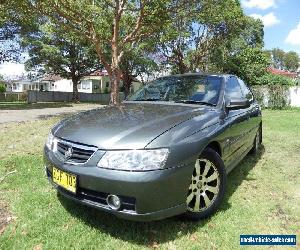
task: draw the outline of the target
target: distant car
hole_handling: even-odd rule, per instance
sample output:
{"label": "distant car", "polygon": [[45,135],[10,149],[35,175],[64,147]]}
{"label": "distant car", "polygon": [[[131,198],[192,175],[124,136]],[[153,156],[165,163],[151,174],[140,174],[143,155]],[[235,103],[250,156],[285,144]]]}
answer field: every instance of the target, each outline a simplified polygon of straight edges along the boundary
{"label": "distant car", "polygon": [[261,111],[250,90],[242,80],[233,75],[193,74],[184,74],[159,78],[141,88],[119,106],[108,106],[77,114],[60,122],[51,130],[44,149],[46,172],[49,180],[61,194],[76,201],[114,214],[123,218],[143,221],[160,219],[184,213],[188,218],[199,219],[207,217],[214,213],[220,205],[225,193],[227,174],[251,151],[256,154],[262,141],[262,126]]}

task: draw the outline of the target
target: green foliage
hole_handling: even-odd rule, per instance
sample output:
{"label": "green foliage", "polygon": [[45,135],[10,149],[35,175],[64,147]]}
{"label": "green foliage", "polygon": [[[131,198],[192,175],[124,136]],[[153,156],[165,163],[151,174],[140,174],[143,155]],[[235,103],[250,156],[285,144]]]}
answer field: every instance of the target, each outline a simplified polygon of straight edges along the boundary
{"label": "green foliage", "polygon": [[61,28],[61,27],[49,22],[41,22],[36,19],[34,24],[34,28],[22,36],[22,44],[28,51],[30,57],[26,64],[27,69],[32,69],[39,70],[43,72],[57,74],[63,77],[77,81],[83,76],[95,70],[99,65],[97,58],[92,48],[83,40],[78,39],[75,35],[71,33],[65,34]]}
{"label": "green foliage", "polygon": [[251,89],[252,92],[255,98],[255,99],[259,104],[261,108],[265,108],[264,97],[267,90],[268,89],[264,86],[259,86],[255,85],[257,86],[252,86]]}
{"label": "green foliage", "polygon": [[106,87],[104,89],[104,94],[106,94],[110,93],[109,89],[110,88]]}
{"label": "green foliage", "polygon": [[269,92],[268,90],[269,96],[268,103],[268,107],[274,109],[281,109],[285,108],[289,106],[288,93],[288,87],[284,85],[270,85],[269,88]]}
{"label": "green foliage", "polygon": [[253,86],[252,90],[253,90],[256,99],[261,105],[263,107],[265,106],[263,102],[264,96],[266,96],[268,100],[268,108],[276,109],[280,109],[285,108],[289,106],[289,87],[295,84],[294,81],[289,78],[284,76],[276,75],[270,73],[266,73],[266,74],[256,79],[256,86]]}
{"label": "green foliage", "polygon": [[[202,0],[189,3],[188,8],[181,11],[176,12],[166,29],[162,30],[157,47],[158,54],[165,59],[164,62],[168,67],[171,66],[172,73],[181,73],[199,71],[205,71],[210,70],[210,66],[214,63],[216,58],[211,61],[211,54],[223,45],[225,41],[229,40],[233,37],[240,33],[243,26],[245,16],[238,1],[230,0],[220,1],[216,4],[214,0]],[[220,56],[218,55],[218,61]]]}
{"label": "green foliage", "polygon": [[271,74],[272,73],[267,73],[262,76],[256,79],[255,85],[273,85],[290,86],[295,85],[295,82],[290,78],[284,76]]}
{"label": "green foliage", "polygon": [[6,92],[6,88],[4,84],[0,82],[0,93],[2,93]]}
{"label": "green foliage", "polygon": [[[290,106],[289,93],[289,86],[285,85],[275,84],[273,85],[257,85],[252,87],[252,91],[256,99],[262,108],[278,109],[282,109],[286,108]],[[264,102],[264,99],[266,99],[267,103]]]}
{"label": "green foliage", "polygon": [[264,52],[259,48],[246,47],[235,55],[228,57],[226,62],[223,66],[224,71],[230,73],[238,75],[241,78],[246,81],[248,85],[253,85],[257,84],[257,79],[265,74],[268,63],[268,59]]}
{"label": "green foliage", "polygon": [[278,69],[286,70],[294,72],[298,69],[300,61],[300,57],[299,57],[298,53],[297,53],[293,51],[286,52],[281,49],[277,48],[275,48],[266,52],[269,54],[269,55],[271,63],[272,66]]}
{"label": "green foliage", "polygon": [[297,53],[293,51],[290,51],[286,53],[283,60],[285,68],[285,69],[293,72],[297,71],[298,67],[299,67],[300,59],[298,53]]}
{"label": "green foliage", "polygon": [[21,53],[22,51],[18,44],[18,35],[20,32],[19,26],[15,23],[13,19],[14,15],[12,15],[12,14],[3,2],[4,1],[0,1],[0,64],[7,61],[16,61],[18,62],[21,58]]}

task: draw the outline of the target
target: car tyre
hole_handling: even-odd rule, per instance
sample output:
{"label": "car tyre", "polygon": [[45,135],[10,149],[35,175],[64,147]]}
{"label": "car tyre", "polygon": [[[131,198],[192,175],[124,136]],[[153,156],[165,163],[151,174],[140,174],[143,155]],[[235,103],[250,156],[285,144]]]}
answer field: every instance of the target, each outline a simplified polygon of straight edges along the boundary
{"label": "car tyre", "polygon": [[186,201],[187,205],[187,212],[185,213],[185,217],[194,220],[198,220],[206,218],[212,215],[219,207],[224,197],[226,188],[227,176],[223,161],[220,156],[217,152],[210,148],[206,148],[197,160],[194,168],[191,180],[189,187]]}
{"label": "car tyre", "polygon": [[259,151],[262,141],[262,127],[260,126],[258,130],[254,139],[253,145],[250,151],[250,154],[256,155]]}

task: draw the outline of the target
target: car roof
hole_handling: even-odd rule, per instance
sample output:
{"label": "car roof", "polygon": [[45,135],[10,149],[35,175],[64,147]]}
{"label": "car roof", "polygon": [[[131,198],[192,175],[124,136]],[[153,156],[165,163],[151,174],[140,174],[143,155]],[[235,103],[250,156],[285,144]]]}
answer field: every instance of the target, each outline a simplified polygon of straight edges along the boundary
{"label": "car roof", "polygon": [[214,73],[207,73],[200,72],[196,73],[186,73],[182,74],[168,75],[162,77],[174,77],[191,76],[215,76],[224,77],[226,78],[232,76],[236,76],[232,74],[228,74]]}

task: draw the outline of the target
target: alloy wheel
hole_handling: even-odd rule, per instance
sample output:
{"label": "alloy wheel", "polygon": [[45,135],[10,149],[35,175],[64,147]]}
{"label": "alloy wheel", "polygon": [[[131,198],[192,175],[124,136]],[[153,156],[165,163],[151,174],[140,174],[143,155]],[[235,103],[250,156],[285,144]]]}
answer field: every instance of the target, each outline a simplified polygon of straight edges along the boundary
{"label": "alloy wheel", "polygon": [[220,178],[219,173],[215,165],[210,161],[206,159],[197,159],[194,169],[191,181],[188,192],[186,203],[187,203],[188,211],[195,212],[200,212],[205,210],[209,208],[213,204],[217,197],[219,192],[220,186]]}

